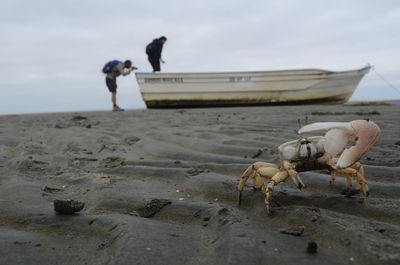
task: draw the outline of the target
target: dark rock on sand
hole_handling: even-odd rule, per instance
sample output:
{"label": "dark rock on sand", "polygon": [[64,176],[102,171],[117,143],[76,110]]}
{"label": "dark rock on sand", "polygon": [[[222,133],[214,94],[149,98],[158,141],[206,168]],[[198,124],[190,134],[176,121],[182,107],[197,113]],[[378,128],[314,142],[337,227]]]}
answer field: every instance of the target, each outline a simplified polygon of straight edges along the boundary
{"label": "dark rock on sand", "polygon": [[306,252],[312,254],[316,253],[317,251],[318,246],[316,242],[314,241],[309,241],[307,247]]}
{"label": "dark rock on sand", "polygon": [[144,217],[147,218],[152,216],[159,212],[164,206],[171,204],[171,201],[164,199],[152,199],[147,205],[143,207],[138,209],[137,212],[140,217]]}
{"label": "dark rock on sand", "polygon": [[114,168],[123,165],[125,162],[125,158],[123,158],[119,156],[110,156],[112,157],[108,157],[100,161],[99,166],[100,167],[110,168]]}
{"label": "dark rock on sand", "polygon": [[71,200],[54,200],[54,210],[59,213],[61,214],[65,214],[70,215],[80,211],[84,208],[84,203],[82,202]]}
{"label": "dark rock on sand", "polygon": [[252,156],[252,158],[256,158],[260,156],[263,152],[261,149],[257,149],[259,150]]}
{"label": "dark rock on sand", "polygon": [[44,192],[50,193],[54,193],[62,191],[63,189],[48,187],[49,186],[45,186],[43,189]]}
{"label": "dark rock on sand", "polygon": [[279,232],[285,234],[296,236],[301,236],[303,233],[305,228],[303,227],[305,226],[297,226],[299,227],[294,227],[284,228],[280,229]]}
{"label": "dark rock on sand", "polygon": [[129,145],[133,145],[137,142],[140,141],[140,138],[133,136],[128,136],[130,137],[126,137],[124,140],[125,143]]}
{"label": "dark rock on sand", "polygon": [[77,115],[79,116],[75,116],[71,118],[72,121],[76,121],[87,120],[88,118],[89,117],[81,116]]}
{"label": "dark rock on sand", "polygon": [[75,126],[86,128],[92,128],[92,125],[97,125],[101,123],[97,121],[97,122],[92,123],[88,117],[84,116],[77,115],[75,116],[74,116],[68,120],[66,119],[62,121],[58,121],[54,126],[54,128],[60,129],[64,129]]}

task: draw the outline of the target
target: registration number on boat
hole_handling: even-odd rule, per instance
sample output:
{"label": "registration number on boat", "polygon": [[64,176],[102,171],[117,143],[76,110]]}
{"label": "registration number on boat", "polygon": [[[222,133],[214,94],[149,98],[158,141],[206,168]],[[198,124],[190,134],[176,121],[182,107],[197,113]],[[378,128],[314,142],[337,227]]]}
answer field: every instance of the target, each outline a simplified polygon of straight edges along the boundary
{"label": "registration number on boat", "polygon": [[249,82],[251,81],[251,77],[249,76],[231,76],[233,77],[229,77],[229,82],[234,82],[232,83],[241,82]]}
{"label": "registration number on boat", "polygon": [[163,78],[144,78],[144,83],[183,83],[183,78],[173,77],[167,77]]}

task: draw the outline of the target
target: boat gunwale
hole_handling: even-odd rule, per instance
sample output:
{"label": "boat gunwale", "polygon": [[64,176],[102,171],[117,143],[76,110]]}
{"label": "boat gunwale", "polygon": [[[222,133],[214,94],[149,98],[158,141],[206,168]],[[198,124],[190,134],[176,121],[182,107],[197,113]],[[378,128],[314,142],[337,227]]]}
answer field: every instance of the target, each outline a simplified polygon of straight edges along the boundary
{"label": "boat gunwale", "polygon": [[[338,74],[355,73],[359,72],[368,71],[372,67],[369,65],[365,66],[365,67],[353,70],[337,71],[332,71],[314,68],[304,69],[276,70],[264,71],[233,71],[211,72],[162,72],[164,73],[156,72],[157,73],[151,72],[135,72],[136,77],[142,75],[143,77],[138,78],[144,78],[144,77],[148,78],[152,77],[156,78],[160,78],[163,76],[186,76],[195,75],[199,76],[212,75],[216,76],[223,75],[226,77],[228,75],[238,75],[242,74],[249,75],[253,74],[254,75],[263,75],[271,73],[272,74],[283,73],[283,75],[331,75]],[[309,72],[307,73],[299,73],[301,72]],[[218,78],[217,76],[213,78]]]}

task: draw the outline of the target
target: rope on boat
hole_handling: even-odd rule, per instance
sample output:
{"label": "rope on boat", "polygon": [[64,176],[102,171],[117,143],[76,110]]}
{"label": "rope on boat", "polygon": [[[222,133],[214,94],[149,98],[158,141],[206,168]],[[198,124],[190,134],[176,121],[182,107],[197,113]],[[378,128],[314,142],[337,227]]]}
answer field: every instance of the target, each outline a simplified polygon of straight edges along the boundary
{"label": "rope on boat", "polygon": [[380,74],[375,70],[375,67],[372,67],[372,69],[377,75],[379,77],[388,85],[391,87],[400,94],[400,90],[389,82]]}

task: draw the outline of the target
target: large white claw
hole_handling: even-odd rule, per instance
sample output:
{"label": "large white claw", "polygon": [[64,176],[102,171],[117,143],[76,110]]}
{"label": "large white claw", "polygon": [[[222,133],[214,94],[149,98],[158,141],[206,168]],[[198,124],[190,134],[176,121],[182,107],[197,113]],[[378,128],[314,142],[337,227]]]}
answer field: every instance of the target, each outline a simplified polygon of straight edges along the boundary
{"label": "large white claw", "polygon": [[332,129],[327,132],[324,137],[325,141],[323,142],[325,151],[326,152],[330,154],[330,157],[335,157],[340,153],[341,153],[346,146],[352,136],[347,132],[343,130],[337,129]]}
{"label": "large white claw", "polygon": [[327,131],[333,129],[339,129],[344,131],[348,134],[351,135],[355,132],[350,122],[316,122],[318,123],[314,123],[301,127],[298,132],[300,135],[309,134],[322,131]]}
{"label": "large white claw", "polygon": [[337,168],[345,168],[351,165],[358,160],[374,145],[378,138],[380,133],[380,128],[374,122],[367,120],[356,120],[351,122],[351,125],[354,129],[354,136],[357,138],[356,145],[344,150],[336,164]]}
{"label": "large white claw", "polygon": [[301,135],[314,133],[316,132],[327,131],[324,136],[325,140],[323,143],[325,152],[331,155],[329,157],[336,157],[345,147],[348,142],[354,135],[355,131],[352,126],[351,122],[320,122],[316,123],[310,124],[303,127],[298,131]]}
{"label": "large white claw", "polygon": [[344,150],[338,160],[336,167],[339,168],[346,168],[359,160],[374,144],[377,140],[380,133],[380,129],[374,122],[367,120],[357,120],[349,122],[322,122],[310,124],[303,127],[297,132],[302,135],[323,131],[328,131],[325,135],[324,147],[326,152],[331,154],[332,158],[340,153],[346,145],[349,139],[353,138],[357,139],[356,145]]}

